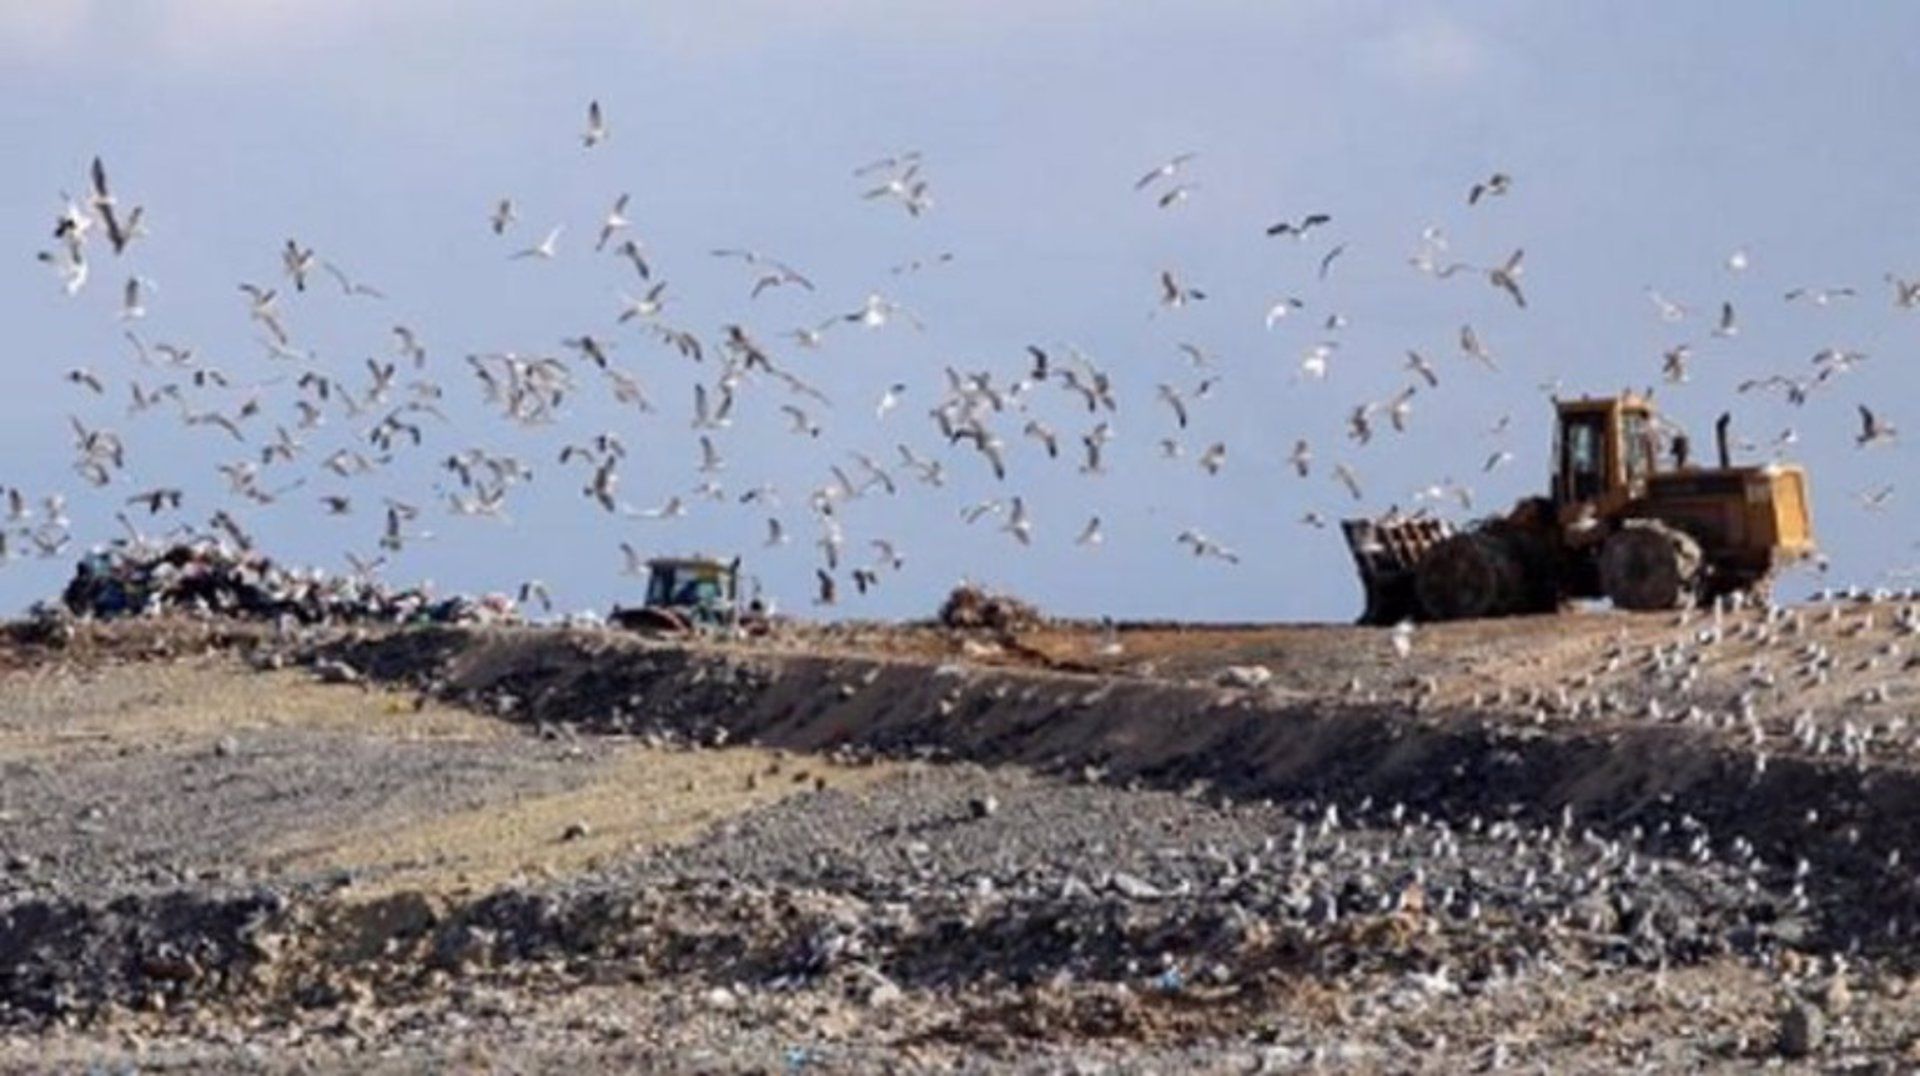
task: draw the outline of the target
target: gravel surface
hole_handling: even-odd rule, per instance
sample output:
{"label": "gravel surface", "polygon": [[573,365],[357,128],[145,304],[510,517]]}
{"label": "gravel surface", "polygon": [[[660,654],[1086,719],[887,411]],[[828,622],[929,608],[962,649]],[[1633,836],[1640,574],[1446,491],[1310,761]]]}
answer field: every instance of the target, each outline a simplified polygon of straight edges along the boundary
{"label": "gravel surface", "polygon": [[[313,649],[256,638],[209,655],[196,645],[120,636],[0,661],[14,705],[0,720],[0,1072],[131,1066],[143,1071],[613,1071],[898,1072],[1621,1071],[1811,1064],[1843,1071],[1903,1071],[1920,1058],[1920,1001],[1906,936],[1920,916],[1899,818],[1907,803],[1898,737],[1782,751],[1763,783],[1704,754],[1640,757],[1631,705],[1602,720],[1610,753],[1567,754],[1578,719],[1527,713],[1550,688],[1711,701],[1754,661],[1756,619],[1650,659],[1700,627],[1635,618],[1623,634],[1594,629],[1544,644],[1481,703],[1527,735],[1422,746],[1433,721],[1404,710],[1404,741],[1331,738],[1304,773],[1247,730],[1301,719],[1231,701],[1204,721],[1178,709],[1218,691],[1145,685],[1118,692],[1026,664],[863,664],[852,649],[681,653],[586,636],[418,633]],[[1838,658],[1822,688],[1842,697],[1903,670],[1887,649],[1899,615],[1886,609],[1868,629],[1844,617],[1810,626],[1881,660],[1855,673]],[[1335,683],[1306,730],[1395,720]],[[1603,796],[1524,776],[1567,761],[1594,766]],[[1659,735],[1737,745],[1744,736],[1699,720]],[[1408,781],[1397,758],[1451,764]]]}

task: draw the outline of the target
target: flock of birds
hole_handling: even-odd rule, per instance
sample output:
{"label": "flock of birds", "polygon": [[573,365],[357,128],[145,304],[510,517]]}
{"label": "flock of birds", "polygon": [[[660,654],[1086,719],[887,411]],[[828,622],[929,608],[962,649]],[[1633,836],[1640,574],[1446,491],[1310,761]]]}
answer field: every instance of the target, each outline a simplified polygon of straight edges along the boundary
{"label": "flock of birds", "polygon": [[[118,314],[135,372],[124,377],[83,365],[64,374],[75,392],[101,401],[123,394],[128,420],[160,412],[231,447],[232,457],[216,467],[225,503],[201,507],[182,485],[146,485],[133,478],[124,436],[105,421],[70,416],[74,474],[115,504],[125,543],[154,543],[143,527],[170,526],[165,538],[206,537],[252,549],[247,512],[302,500],[328,518],[373,515],[379,522],[344,556],[356,575],[378,574],[391,556],[432,535],[429,513],[505,521],[515,491],[553,469],[579,483],[580,497],[611,520],[677,521],[709,501],[763,514],[767,547],[790,545],[797,511],[813,531],[815,604],[837,604],[846,584],[865,595],[906,563],[899,541],[878,532],[849,539],[845,508],[852,502],[945,486],[954,468],[969,467],[1011,490],[1019,470],[1057,460],[1090,477],[1107,473],[1122,398],[1130,392],[1113,370],[1073,344],[1034,343],[1001,370],[946,367],[933,390],[896,376],[875,387],[870,413],[877,424],[924,406],[922,434],[896,436],[892,454],[845,449],[811,488],[725,487],[726,441],[749,396],[768,393],[787,433],[813,443],[827,437],[833,401],[797,355],[824,350],[844,332],[925,331],[920,314],[880,292],[773,336],[735,320],[712,334],[675,322],[676,296],[636,226],[628,193],[612,197],[592,234],[591,250],[625,280],[607,323],[557,338],[555,350],[473,352],[454,362],[433,353],[415,326],[392,323],[386,353],[343,368],[302,343],[296,325],[312,291],[337,289],[346,302],[382,303],[387,293],[295,238],[280,247],[278,279],[239,282],[240,307],[276,376],[230,376],[193,344],[143,334],[158,283],[134,270],[121,287]],[[623,364],[616,356],[637,338],[689,364],[692,482],[657,505],[638,507],[621,497],[623,472],[633,458],[620,430],[577,431],[573,402],[594,395],[633,419],[673,420],[652,388],[656,368]],[[101,251],[125,259],[150,240],[145,206],[124,199],[96,157],[80,199],[63,195],[48,248],[37,254],[70,297],[87,288]],[[1239,457],[1224,436],[1196,434],[1223,378],[1213,352],[1194,342],[1177,345],[1184,377],[1154,384],[1158,454],[1211,478]],[[459,426],[447,413],[456,374],[495,416],[522,430],[559,431],[550,459],[533,460],[484,445],[449,451],[435,446]],[[1346,411],[1346,433],[1356,449],[1409,428],[1416,399],[1440,389],[1448,361],[1407,350],[1404,387]],[[1523,312],[1527,306],[1524,250],[1485,265],[1453,259],[1445,233],[1427,227],[1408,263],[1435,282],[1477,278]],[[62,556],[72,538],[62,495],[37,497],[10,488],[0,555]],[[921,219],[937,207],[926,160],[908,151],[854,169],[858,198]],[[527,232],[516,199],[502,196],[476,224],[501,242],[503,262],[536,264],[572,256],[564,223]],[[1863,353],[1834,346],[1814,355],[1810,369],[1747,380],[1739,388],[1805,405],[1867,360]],[[1265,328],[1316,318],[1320,337],[1301,352],[1296,381],[1325,381],[1340,352],[1343,313],[1308,314],[1308,300],[1286,293],[1266,307]],[[775,292],[817,296],[815,280],[792,263],[751,248],[714,248],[712,258],[738,266],[748,303]],[[1300,437],[1282,460],[1253,460],[1308,481],[1318,469],[1357,505],[1368,498],[1358,465]],[[962,506],[962,526],[994,525],[1018,546],[1038,540],[1037,505],[1015,491]],[[1133,182],[1150,211],[1175,212],[1195,195],[1194,153],[1167,158]],[[433,501],[358,491],[423,460],[438,474]],[[1449,478],[1412,492],[1411,513],[1476,509],[1472,488]],[[1155,318],[1206,302],[1209,294],[1172,267],[1159,271]],[[1335,227],[1331,213],[1316,211],[1278,220],[1263,230],[1273,241],[1311,243]],[[1236,550],[1189,524],[1168,536],[1194,558],[1238,564]],[[1496,371],[1501,362],[1471,323],[1457,330],[1458,361]],[[1496,172],[1471,185],[1464,200],[1477,213],[1515,191],[1514,177]],[[1895,441],[1889,418],[1862,403],[1856,440],[1863,448]],[[590,105],[578,141],[590,153],[610,140],[609,120],[597,101]],[[1826,307],[1858,298],[1850,286],[1788,291],[1785,301]],[[1693,307],[1647,288],[1659,320],[1676,326],[1695,317]],[[1686,382],[1695,344],[1677,344],[1661,360],[1666,381]],[[1920,281],[1887,275],[1899,310],[1920,308]],[[655,541],[619,541],[623,570],[638,575]],[[1734,303],[1721,301],[1708,333],[1715,340],[1738,335]],[[1071,530],[1079,547],[1100,547],[1106,530],[1095,513]],[[934,270],[955,259],[950,251],[893,266],[894,277]],[[1318,257],[1316,275],[1326,281],[1347,250],[1336,241]],[[329,421],[352,431],[328,452],[317,446]],[[1477,465],[1489,475],[1515,458],[1501,447]],[[1887,486],[1860,496],[1867,509],[1884,508],[1893,490]],[[1749,255],[1738,250],[1725,263],[1730,274],[1746,271]],[[1769,447],[1780,452],[1799,436],[1787,429]],[[1330,521],[1314,510],[1300,522],[1322,528]],[[522,593],[546,593],[536,579]]]}

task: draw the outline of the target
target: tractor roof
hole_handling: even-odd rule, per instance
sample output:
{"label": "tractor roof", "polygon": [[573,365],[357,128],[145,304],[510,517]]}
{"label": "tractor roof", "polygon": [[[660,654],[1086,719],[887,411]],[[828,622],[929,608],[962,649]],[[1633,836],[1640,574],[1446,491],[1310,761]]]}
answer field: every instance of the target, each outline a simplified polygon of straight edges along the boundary
{"label": "tractor roof", "polygon": [[1587,397],[1564,399],[1555,398],[1556,407],[1562,411],[1595,411],[1608,410],[1618,407],[1653,410],[1651,400],[1636,393],[1628,391],[1613,396]]}
{"label": "tractor roof", "polygon": [[678,568],[683,567],[694,568],[719,569],[723,570],[729,567],[730,562],[711,557],[660,557],[650,558],[647,562],[649,568]]}

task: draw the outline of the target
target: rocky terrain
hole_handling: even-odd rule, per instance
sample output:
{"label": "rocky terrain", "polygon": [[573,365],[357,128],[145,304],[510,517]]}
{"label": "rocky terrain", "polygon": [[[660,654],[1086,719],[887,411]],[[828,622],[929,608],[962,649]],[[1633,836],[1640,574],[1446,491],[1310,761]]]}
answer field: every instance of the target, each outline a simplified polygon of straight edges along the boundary
{"label": "rocky terrain", "polygon": [[1350,628],[1055,624],[962,633],[924,626],[791,627],[762,640],[657,642],[606,631],[485,627],[335,630],[192,621],[16,626],[0,659],[0,1070],[889,1072],[1601,1071],[1800,1066],[1842,1071],[1903,1071],[1920,1059],[1920,992],[1911,945],[1920,844],[1913,609],[1863,598],[1792,609],[1632,617],[1600,614],[1423,629],[1413,639]]}

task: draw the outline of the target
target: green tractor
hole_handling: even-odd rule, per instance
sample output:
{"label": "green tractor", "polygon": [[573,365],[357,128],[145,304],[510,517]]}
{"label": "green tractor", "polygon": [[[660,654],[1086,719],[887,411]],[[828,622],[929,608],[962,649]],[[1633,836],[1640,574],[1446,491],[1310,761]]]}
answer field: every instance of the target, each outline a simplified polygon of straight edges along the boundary
{"label": "green tractor", "polygon": [[609,618],[614,625],[654,635],[686,635],[724,631],[740,628],[756,634],[765,630],[766,616],[757,599],[742,607],[740,592],[740,559],[725,562],[707,556],[649,559],[645,604],[637,607],[615,607]]}

